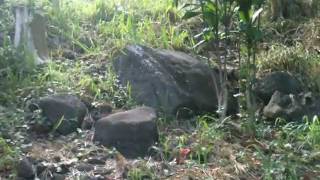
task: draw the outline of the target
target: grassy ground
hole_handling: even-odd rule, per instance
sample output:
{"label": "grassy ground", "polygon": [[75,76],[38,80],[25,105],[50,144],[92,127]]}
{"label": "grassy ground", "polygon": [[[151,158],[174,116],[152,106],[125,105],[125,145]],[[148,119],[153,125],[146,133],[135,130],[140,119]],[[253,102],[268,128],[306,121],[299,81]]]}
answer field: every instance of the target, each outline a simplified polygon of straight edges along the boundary
{"label": "grassy ground", "polygon": [[[42,12],[48,21],[48,32],[52,63],[35,69],[18,63],[22,59],[26,58],[25,54],[12,49],[11,45],[5,43],[0,49],[0,133],[0,176],[15,177],[14,165],[17,159],[25,153],[22,146],[29,143],[23,137],[25,131],[23,109],[28,99],[58,92],[72,92],[83,98],[89,98],[96,102],[103,101],[109,102],[117,109],[126,109],[135,105],[130,96],[130,87],[118,87],[114,73],[109,65],[114,56],[127,44],[135,43],[157,48],[173,49],[193,53],[197,52],[192,48],[197,42],[193,37],[201,24],[196,20],[182,20],[183,11],[174,7],[171,0],[122,0],[116,1],[90,0],[62,0],[59,8],[54,7],[49,1],[39,0],[30,4],[34,11]],[[155,148],[157,154],[152,158],[123,163],[121,158],[110,160],[110,169],[115,169],[115,174],[119,165],[128,166],[128,179],[141,179],[145,177],[152,179],[200,179],[265,179],[310,179],[320,177],[320,121],[316,118],[301,124],[291,123],[287,124],[280,120],[274,123],[258,121],[256,125],[257,137],[251,138],[245,131],[246,118],[237,119],[228,119],[222,123],[212,116],[204,115],[187,122],[172,121],[163,118],[159,118],[160,142]],[[320,57],[320,20],[316,18],[299,22],[285,21],[265,24],[266,36],[258,56],[260,74],[272,70],[288,70],[299,74],[308,81],[309,89],[318,94],[320,87],[319,71]],[[72,148],[80,146],[94,151],[99,148],[87,141],[88,132],[79,132],[76,137],[60,138],[50,142],[42,140],[35,143],[29,154],[53,163],[52,157],[58,155],[69,159],[80,158],[75,154],[69,154]],[[1,38],[12,37],[13,27],[13,18],[10,10],[17,2],[9,1],[1,5]],[[179,159],[181,149],[187,149],[191,152],[185,161]],[[51,153],[59,149],[58,154]],[[75,173],[73,178],[81,176]]]}

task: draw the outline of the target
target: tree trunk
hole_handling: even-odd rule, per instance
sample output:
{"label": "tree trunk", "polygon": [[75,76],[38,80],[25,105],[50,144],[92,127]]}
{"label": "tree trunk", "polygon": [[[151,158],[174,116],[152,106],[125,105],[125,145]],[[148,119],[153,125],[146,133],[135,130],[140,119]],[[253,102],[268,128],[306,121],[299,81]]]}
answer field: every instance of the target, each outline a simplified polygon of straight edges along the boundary
{"label": "tree trunk", "polygon": [[47,42],[46,25],[45,18],[38,14],[31,15],[27,7],[25,6],[16,7],[15,12],[16,21],[15,28],[14,46],[17,48],[22,47],[24,51],[27,51],[27,53],[32,55],[34,59],[34,64],[39,65],[37,64],[42,64],[48,62],[49,58],[48,46]]}

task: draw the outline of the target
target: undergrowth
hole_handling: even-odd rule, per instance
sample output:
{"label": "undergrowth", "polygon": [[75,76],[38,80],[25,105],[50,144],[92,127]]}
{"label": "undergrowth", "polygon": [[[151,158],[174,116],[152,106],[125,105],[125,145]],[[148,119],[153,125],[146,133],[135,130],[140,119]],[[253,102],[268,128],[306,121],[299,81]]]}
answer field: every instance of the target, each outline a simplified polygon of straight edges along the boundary
{"label": "undergrowth", "polygon": [[293,73],[300,76],[302,82],[309,82],[306,84],[308,88],[314,92],[319,92],[320,88],[320,80],[319,76],[320,68],[320,54],[313,51],[307,50],[303,44],[298,43],[293,46],[286,46],[282,44],[275,44],[270,46],[268,50],[260,53],[258,57],[259,61],[258,67],[260,72],[262,73],[266,71],[285,71]]}

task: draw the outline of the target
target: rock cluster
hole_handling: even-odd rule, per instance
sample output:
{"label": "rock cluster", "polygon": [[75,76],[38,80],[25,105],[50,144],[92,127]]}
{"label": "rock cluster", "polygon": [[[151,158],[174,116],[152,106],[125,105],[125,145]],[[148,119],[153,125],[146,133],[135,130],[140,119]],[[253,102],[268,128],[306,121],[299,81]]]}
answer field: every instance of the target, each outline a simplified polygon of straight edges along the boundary
{"label": "rock cluster", "polygon": [[[75,95],[65,94],[56,94],[42,97],[29,103],[27,108],[30,113],[28,117],[29,123],[33,132],[43,134],[54,133],[60,135],[67,135],[77,131],[79,128],[86,129],[94,129],[93,141],[109,148],[115,147],[122,155],[131,158],[142,157],[151,153],[150,149],[158,140],[158,133],[157,122],[158,113],[163,112],[167,115],[188,117],[201,112],[216,112],[218,105],[217,96],[217,91],[221,86],[218,82],[218,72],[199,60],[185,53],[167,50],[155,49],[137,45],[132,45],[126,47],[118,57],[113,61],[113,66],[120,83],[125,86],[129,83],[131,87],[132,96],[140,106],[130,110],[113,113],[112,108],[107,102],[100,104],[93,107],[91,103]],[[238,109],[237,101],[230,92],[228,100],[228,107],[227,111],[229,114],[236,113]],[[84,165],[79,165],[79,169],[86,169],[91,167]]]}
{"label": "rock cluster", "polygon": [[310,92],[304,92],[302,84],[295,77],[289,73],[285,72],[273,72],[258,80],[255,90],[257,97],[262,100],[264,104],[263,113],[264,117],[270,120],[274,120],[278,118],[284,119],[288,121],[301,121],[305,115],[309,118],[312,118],[316,115],[320,115],[320,98],[312,95]]}

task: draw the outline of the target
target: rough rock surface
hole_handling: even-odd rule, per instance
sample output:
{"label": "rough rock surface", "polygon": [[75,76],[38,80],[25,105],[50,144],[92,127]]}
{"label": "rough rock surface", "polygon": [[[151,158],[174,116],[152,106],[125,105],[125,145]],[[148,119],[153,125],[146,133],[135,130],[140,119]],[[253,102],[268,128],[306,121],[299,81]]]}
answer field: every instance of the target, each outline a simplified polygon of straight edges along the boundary
{"label": "rough rock surface", "polygon": [[65,135],[73,132],[80,127],[87,113],[87,109],[84,103],[77,97],[73,95],[59,94],[61,95],[54,95],[41,98],[37,102],[33,104],[33,109],[30,110],[34,110],[38,108],[41,110],[41,114],[43,118],[42,123],[34,125],[35,130],[43,131],[45,133],[51,131],[54,126],[62,120],[56,131],[61,134]]}
{"label": "rough rock surface", "polygon": [[26,158],[23,159],[18,162],[18,163],[16,168],[18,177],[28,179],[33,179],[35,176],[35,169],[32,163]]}
{"label": "rough rock surface", "polygon": [[149,149],[158,139],[158,132],[156,124],[156,120],[157,116],[153,108],[147,107],[139,107],[132,110],[116,113],[103,118],[97,121],[95,125],[94,141],[98,141],[101,144],[110,147],[114,147],[121,153],[125,156],[130,158],[135,157],[144,156],[148,153]]}
{"label": "rough rock surface", "polygon": [[257,82],[255,88],[254,86],[254,90],[258,98],[262,100],[264,104],[268,104],[268,103],[275,91],[278,91],[285,94],[298,94],[302,92],[303,88],[301,84],[295,77],[290,74],[286,72],[272,72],[261,79]]}
{"label": "rough rock surface", "polygon": [[277,118],[282,118],[288,121],[301,121],[304,115],[311,119],[316,115],[320,115],[320,98],[318,97],[312,97],[311,93],[305,93],[307,94],[302,93],[298,95],[288,94],[284,94],[278,91],[276,91],[272,96],[271,100],[270,101],[267,106],[265,106],[263,110],[263,114],[266,118],[275,120]]}
{"label": "rough rock surface", "polygon": [[[133,97],[138,103],[152,107],[162,111],[168,114],[175,115],[180,109],[187,108],[197,112],[201,111],[214,112],[217,108],[218,103],[216,96],[216,91],[213,80],[214,78],[218,78],[218,73],[196,59],[182,52],[173,51],[148,48],[143,46],[135,45],[130,45],[125,48],[122,54],[117,57],[114,62],[114,68],[121,84],[126,86],[128,82],[130,83]],[[233,95],[229,97],[230,102],[228,112],[237,111],[237,103],[230,103],[235,102]]]}
{"label": "rough rock surface", "polygon": [[263,112],[264,116],[270,119],[275,119],[280,117],[289,121],[301,119],[303,115],[304,111],[304,108],[299,101],[295,95],[289,94],[291,95],[285,94],[280,93],[282,92],[276,91],[272,96],[270,101],[267,106],[264,107]]}

